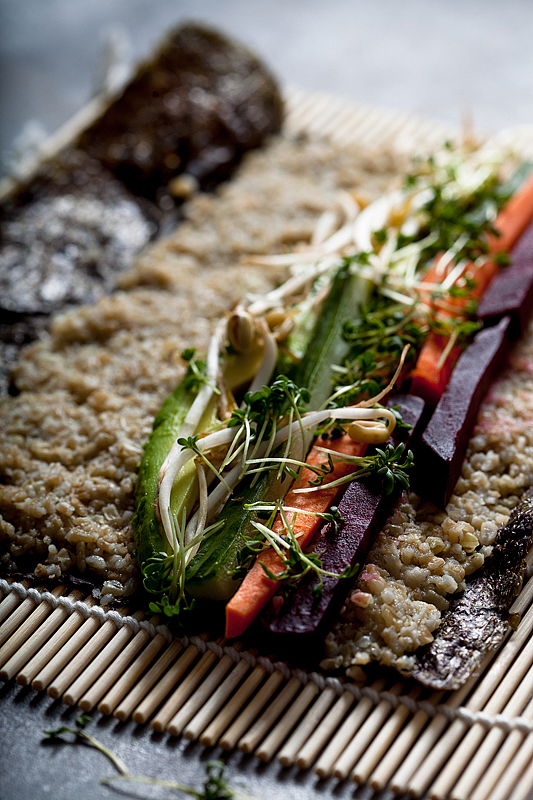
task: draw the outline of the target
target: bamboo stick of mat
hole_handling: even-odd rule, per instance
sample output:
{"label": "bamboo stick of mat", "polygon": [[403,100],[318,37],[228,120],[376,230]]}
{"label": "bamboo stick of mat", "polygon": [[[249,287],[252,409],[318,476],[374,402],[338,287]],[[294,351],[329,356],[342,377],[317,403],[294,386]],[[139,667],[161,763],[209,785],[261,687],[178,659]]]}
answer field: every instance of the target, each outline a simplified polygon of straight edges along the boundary
{"label": "bamboo stick of mat", "polygon": [[219,746],[226,750],[230,750],[234,748],[239,740],[241,739],[265,706],[275,694],[284,679],[283,675],[279,670],[275,670],[269,677],[261,689],[246,706],[223,735],[219,742]]}
{"label": "bamboo stick of mat", "polygon": [[531,604],[533,597],[533,577],[531,577],[526,584],[512,605],[509,610],[509,614],[517,614],[521,617]]}
{"label": "bamboo stick of mat", "polygon": [[155,710],[159,707],[182,676],[198,657],[200,652],[196,645],[190,644],[183,652],[171,667],[158,681],[133,713],[133,719],[138,724],[145,724],[151,717]]}
{"label": "bamboo stick of mat", "polygon": [[250,753],[254,751],[280,717],[286,708],[300,689],[302,684],[297,677],[291,677],[270,705],[256,721],[248,731],[238,742],[237,747],[245,753]]}
{"label": "bamboo stick of mat", "polygon": [[280,749],[283,743],[287,738],[318,692],[318,687],[314,682],[309,681],[288,708],[255,752],[256,757],[265,763],[269,762]]}
{"label": "bamboo stick of mat", "polygon": [[243,659],[234,665],[229,674],[221,684],[213,693],[185,728],[183,732],[184,736],[193,741],[197,740],[207,727],[244,678],[251,668],[250,664]]}
{"label": "bamboo stick of mat", "polygon": [[[82,697],[79,702],[80,708],[84,711],[89,711],[93,709],[96,704],[116,683],[138,653],[150,639],[150,633],[144,629],[140,629],[133,637],[124,648],[120,650],[100,676]],[[155,616],[148,621],[153,625],[159,624],[159,617]],[[114,640],[118,638],[118,633]]]}
{"label": "bamboo stick of mat", "polygon": [[206,650],[192,671],[181,681],[157,714],[150,724],[151,728],[157,732],[163,732],[170,721],[184,704],[209,670],[218,659],[214,652],[210,650]]}
{"label": "bamboo stick of mat", "polygon": [[[392,706],[390,702],[386,700],[381,700],[373,710],[359,730],[357,734],[348,745],[340,757],[336,762],[333,769],[333,776],[339,780],[343,780],[347,778],[361,754],[369,745],[382,727],[392,711]],[[405,687],[404,682],[396,682],[389,690],[390,694],[397,695],[401,694]]]}
{"label": "bamboo stick of mat", "polygon": [[[229,655],[225,654],[217,662],[212,670],[170,722],[167,727],[168,732],[173,736],[180,735],[184,729],[197,713],[203,707],[234,665],[233,661]],[[243,646],[236,642],[235,649],[240,650]]]}
{"label": "bamboo stick of mat", "polygon": [[[126,625],[117,630],[115,625],[115,631],[106,645],[89,660],[85,661],[84,668],[80,675],[72,682],[63,696],[63,701],[68,705],[75,705],[113,660],[120,654],[127,643],[133,636],[133,629]],[[137,611],[133,614],[133,618],[139,621],[144,618],[144,612]]]}
{"label": "bamboo stick of mat", "polygon": [[[385,788],[396,771],[400,768],[419,740],[421,732],[430,718],[428,711],[418,710],[386,752],[379,763],[375,767],[368,780],[369,785],[374,789],[379,791]],[[445,692],[433,692],[426,700],[435,706],[441,702]]]}
{"label": "bamboo stick of mat", "polygon": [[[100,622],[94,617],[85,618],[81,611],[75,611],[65,622],[51,640],[54,642],[51,658],[42,661],[38,673],[31,683],[33,688],[38,691],[45,689],[50,683],[69,662],[84,644],[100,626]],[[91,596],[84,603],[90,607],[96,603]]]}
{"label": "bamboo stick of mat", "polygon": [[357,126],[363,122],[364,115],[359,112],[354,113],[354,110],[349,108],[340,108],[330,117],[327,112],[315,119],[313,124],[316,130],[320,129],[322,125],[326,124],[328,128],[327,136],[338,143],[345,141],[347,135],[352,140],[356,134],[358,139],[359,130]]}
{"label": "bamboo stick of mat", "polygon": [[[352,780],[360,784],[366,783],[372,772],[396,740],[406,721],[412,714],[406,705],[400,704],[394,711],[372,740],[368,741],[366,748],[361,751],[361,756],[350,774]],[[418,699],[422,691],[422,687],[416,686],[406,695],[414,700]]]}
{"label": "bamboo stick of mat", "polygon": [[[0,680],[9,681],[18,674],[22,669],[44,646],[47,641],[62,623],[69,617],[69,612],[65,607],[59,606],[49,615],[47,615],[43,622],[37,628],[18,648],[0,671]],[[79,601],[83,597],[82,593],[78,591],[74,591],[67,596],[71,601]]]}
{"label": "bamboo stick of mat", "polygon": [[[516,656],[528,638],[533,628],[533,609],[529,609],[517,629],[500,651],[490,670],[485,670],[483,678],[466,704],[467,709],[474,711],[481,710],[502,681],[516,662]],[[423,760],[416,765],[415,771],[405,784],[401,784],[397,775],[390,786],[400,785],[400,791],[404,785],[410,795],[417,797],[424,793],[432,781],[456,749],[468,726],[462,720],[455,720],[431,750],[427,751]],[[452,695],[448,704],[458,707],[456,700],[458,696],[465,696],[465,687]],[[488,654],[484,663],[488,663],[493,654]],[[465,686],[471,688],[472,684],[470,680]],[[440,719],[436,718],[430,727]]]}
{"label": "bamboo stick of mat", "polygon": [[[0,623],[13,612],[16,608],[21,602],[20,596],[15,592],[10,592],[4,597],[0,603]],[[23,581],[23,585],[27,588],[27,583]]]}
{"label": "bamboo stick of mat", "polygon": [[[298,130],[308,130],[313,124],[328,108],[328,101],[326,96],[314,95],[314,102],[301,108],[297,114],[292,120],[292,125]],[[337,102],[329,105],[332,115],[343,106]]]}
{"label": "bamboo stick of mat", "polygon": [[[464,721],[456,720],[443,738],[456,741],[462,739],[460,747],[453,747],[454,752],[449,754],[449,758],[446,765],[431,787],[429,793],[430,798],[439,798],[447,796],[456,782],[458,777],[464,773],[486,733],[486,728],[478,723],[469,728]],[[500,713],[528,670],[533,660],[533,638],[527,644],[495,690],[483,709],[487,714],[495,714]],[[440,741],[439,748],[443,747],[443,740]]]}
{"label": "bamboo stick of mat", "polygon": [[[38,603],[30,597],[26,597],[22,602],[16,602],[15,608],[11,614],[0,627],[0,644],[2,647],[6,641],[18,630],[26,619],[33,611]],[[13,593],[17,601],[20,600],[19,596]],[[40,586],[38,591],[42,591],[45,587]]]}
{"label": "bamboo stick of mat", "polygon": [[[184,648],[178,640],[174,640],[144,675],[135,681],[129,692],[122,700],[113,713],[115,717],[121,721],[125,721],[133,714],[136,709],[140,712],[142,702],[144,701],[160,679],[171,666],[175,659]],[[152,662],[152,655],[149,648],[156,649],[152,642],[141,656],[139,661],[146,661],[146,667]]]}
{"label": "bamboo stick of mat", "polygon": [[210,747],[215,745],[241,711],[246,702],[257,689],[267,674],[265,667],[257,665],[232,698],[230,703],[224,706],[202,734],[200,740],[203,745]]}
{"label": "bamboo stick of mat", "polygon": [[533,761],[531,761],[515,786],[511,796],[509,800],[530,800],[533,783]]}
{"label": "bamboo stick of mat", "polygon": [[101,714],[106,715],[112,714],[120,703],[134,687],[139,679],[166,643],[165,637],[161,634],[156,634],[148,643],[144,650],[138,655],[124,672],[114,683],[99,704],[98,709]]}
{"label": "bamboo stick of mat", "polygon": [[[490,795],[490,800],[506,800],[508,797],[513,787],[513,783],[518,783],[520,777],[529,764],[533,762],[533,733],[529,733],[514,756],[500,776]],[[510,735],[509,739],[519,732],[514,730]],[[530,787],[533,786],[533,778]]]}
{"label": "bamboo stick of mat", "polygon": [[[469,732],[468,737],[474,742],[481,742],[473,752],[471,759],[453,790],[451,796],[453,800],[472,800],[476,798],[485,797],[487,792],[487,783],[479,794],[480,782],[492,763],[494,755],[507,736],[507,732],[498,726],[487,731],[486,727],[476,723]],[[523,709],[531,694],[533,687],[533,663],[509,700],[502,709],[502,714],[509,718],[517,716]],[[489,793],[493,784],[489,784],[488,789]]]}
{"label": "bamboo stick of mat", "polygon": [[[314,768],[315,773],[321,778],[325,778],[330,775],[337,760],[353,738],[355,734],[368,716],[375,705],[369,697],[362,697],[358,702],[355,707],[348,715],[329,743],[323,751]],[[371,684],[371,688],[378,692],[383,690],[386,684],[386,680],[381,678]]]}
{"label": "bamboo stick of mat", "polygon": [[301,749],[295,762],[300,769],[306,769],[310,767],[324,747],[330,740],[355,701],[355,697],[352,692],[344,691],[330,709],[322,721],[320,725],[311,735]]}
{"label": "bamboo stick of mat", "polygon": [[[396,793],[403,792],[409,781],[415,777],[418,769],[435,745],[444,730],[450,724],[445,714],[441,713],[433,717],[424,731],[414,741],[404,760],[393,775],[389,782],[389,787]],[[451,709],[459,708],[469,696],[478,681],[478,676],[472,676],[461,688],[448,696],[443,705]],[[483,676],[494,655],[492,653],[487,655],[483,661],[480,672]]]}
{"label": "bamboo stick of mat", "polygon": [[[337,696],[333,688],[329,686],[322,690],[319,696],[310,708],[305,716],[283,747],[277,757],[278,761],[284,766],[287,767],[294,763],[299,752],[302,747],[312,734],[327,713]],[[309,705],[314,700],[314,695],[309,700]],[[301,695],[303,695],[309,685],[308,683]]]}
{"label": "bamboo stick of mat", "polygon": [[336,130],[331,130],[328,134],[332,140],[341,143],[344,137],[348,136],[352,141],[356,141],[364,147],[369,138],[372,139],[375,135],[377,143],[380,132],[383,134],[382,126],[384,116],[387,118],[387,123],[390,124],[392,114],[389,112],[383,115],[376,113],[376,110],[372,110],[365,115],[365,119],[360,121],[356,128],[350,119],[344,127],[340,124]]}
{"label": "bamboo stick of mat", "polygon": [[[29,614],[4,642],[0,650],[0,666],[3,666],[23,645],[32,634],[52,612],[52,606],[44,600],[34,605],[33,609]],[[59,586],[54,588],[52,593],[55,597],[59,597],[64,593],[64,586]],[[10,622],[17,613],[18,609],[6,623],[6,628],[11,628]]]}
{"label": "bamboo stick of mat", "polygon": [[[501,729],[490,730],[487,740],[495,733],[504,734],[499,737],[497,749],[492,758],[486,759],[486,768],[472,796],[472,800],[478,800],[489,796],[515,755],[528,735],[524,732],[516,729],[507,733]],[[522,719],[531,721],[533,717],[533,698],[521,714]],[[515,774],[520,774],[514,770]]]}
{"label": "bamboo stick of mat", "polygon": [[[106,620],[102,625],[93,618],[89,618],[85,623],[96,622],[94,626],[82,626],[78,634],[90,632],[86,642],[71,660],[69,659],[63,669],[48,686],[47,693],[55,699],[61,697],[68,688],[105,645],[110,638],[116,633],[117,627],[112,620]],[[118,613],[125,615],[128,610],[122,609]]]}
{"label": "bamboo stick of mat", "polygon": [[[83,624],[84,618],[80,611],[67,614],[65,619],[58,629],[53,635],[35,654],[19,673],[16,679],[19,684],[23,686],[29,685],[35,677],[51,660],[56,654],[72,636],[79,627]],[[89,607],[94,604],[93,598],[89,596],[82,601]]]}

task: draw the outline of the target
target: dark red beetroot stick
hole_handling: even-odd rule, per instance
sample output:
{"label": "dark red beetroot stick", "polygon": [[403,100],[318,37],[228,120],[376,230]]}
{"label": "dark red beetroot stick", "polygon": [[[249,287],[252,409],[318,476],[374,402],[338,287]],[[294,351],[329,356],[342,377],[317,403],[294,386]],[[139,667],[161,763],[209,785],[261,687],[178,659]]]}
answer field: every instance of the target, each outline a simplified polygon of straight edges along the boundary
{"label": "dark red beetroot stick", "polygon": [[514,318],[512,335],[518,337],[523,333],[533,309],[533,224],[531,222],[511,254],[511,265],[501,269],[489,286],[479,303],[476,316],[486,325],[492,325],[508,313]]}
{"label": "dark red beetroot stick", "polygon": [[[348,487],[338,506],[342,519],[336,532],[329,523],[324,527],[320,541],[315,550],[320,553],[323,568],[331,572],[340,573],[358,563],[362,564],[374,537],[383,525],[398,495],[384,495],[374,483],[363,481],[353,481]],[[308,575],[283,605],[278,616],[264,624],[273,634],[300,634],[294,643],[299,649],[304,645],[313,643],[316,637],[321,636],[332,619],[342,605],[346,592],[346,581],[331,577],[323,576],[323,591],[319,597],[313,597],[312,590],[318,581],[315,575]],[[395,446],[402,441],[409,447],[419,434],[424,402],[416,396],[397,395],[388,399],[387,406],[400,406],[403,420],[413,427],[409,430],[399,429],[393,437]],[[283,642],[283,647],[290,642]]]}
{"label": "dark red beetroot stick", "polygon": [[493,325],[505,315],[511,315],[513,322],[511,334],[512,338],[518,338],[524,331],[533,310],[533,261],[528,265],[512,264],[496,276],[480,303],[477,312],[477,318],[483,322],[485,326]]}
{"label": "dark red beetroot stick", "polygon": [[425,499],[442,508],[448,503],[460,473],[462,462],[479,407],[504,358],[509,342],[509,331],[512,321],[510,316],[506,316],[496,326],[480,331],[458,360],[449,382],[423,434],[415,454],[415,474],[413,478],[414,489]]}

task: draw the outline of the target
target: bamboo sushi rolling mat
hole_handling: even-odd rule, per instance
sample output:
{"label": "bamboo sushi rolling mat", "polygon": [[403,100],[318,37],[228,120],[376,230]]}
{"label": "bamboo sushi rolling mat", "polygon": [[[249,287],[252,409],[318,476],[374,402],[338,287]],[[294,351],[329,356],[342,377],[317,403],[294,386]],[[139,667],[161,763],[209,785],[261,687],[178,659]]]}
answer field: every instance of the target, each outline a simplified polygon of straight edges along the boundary
{"label": "bamboo sushi rolling mat", "polygon": [[[321,778],[347,779],[403,794],[460,800],[525,800],[533,785],[533,577],[529,578],[511,610],[521,615],[520,624],[498,651],[485,660],[481,674],[455,693],[433,692],[393,677],[369,681],[366,685],[348,684],[322,674],[293,670],[222,640],[208,641],[207,636],[174,637],[157,617],[148,618],[139,610],[106,611],[81,593],[59,586],[50,591],[0,579],[0,680],[17,682],[87,711],[97,708],[102,714],[149,725],[156,731],[228,750],[238,749],[265,762],[277,759],[282,765],[314,770]],[[389,145],[409,154],[427,153],[458,134],[456,128],[408,114],[349,104],[340,98],[292,89],[286,91],[286,129],[293,134],[305,132],[327,137],[340,144],[355,144],[369,148]],[[501,132],[497,140],[533,160],[533,125]]]}

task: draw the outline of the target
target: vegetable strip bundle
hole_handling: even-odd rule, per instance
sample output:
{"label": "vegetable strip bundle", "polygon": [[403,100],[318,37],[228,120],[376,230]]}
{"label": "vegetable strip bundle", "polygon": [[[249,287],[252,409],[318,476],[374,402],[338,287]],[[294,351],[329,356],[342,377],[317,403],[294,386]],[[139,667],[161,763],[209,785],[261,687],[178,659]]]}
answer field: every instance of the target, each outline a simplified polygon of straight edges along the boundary
{"label": "vegetable strip bundle", "polygon": [[[472,318],[473,304],[483,294],[503,259],[486,257],[512,242],[533,215],[533,180],[505,206],[516,185],[499,178],[499,163],[481,151],[463,152],[449,148],[420,167],[401,190],[370,205],[324,241],[310,246],[307,253],[271,257],[299,264],[299,272],[270,294],[239,307],[214,335],[207,367],[187,353],[189,373],[157,420],[141,468],[135,526],[146,588],[157,597],[151,607],[172,616],[192,606],[191,598],[228,599],[226,636],[239,635],[269,601],[282,579],[291,585],[310,571],[340,579],[352,574],[324,572],[319,552],[305,553],[325,520],[334,525],[332,513],[351,475],[384,476],[393,483],[387,489],[407,487],[411,456],[393,448],[366,456],[367,442],[385,443],[396,426],[396,415],[379,404],[394,382],[412,376],[412,392],[439,401],[458,356],[479,326]],[[313,438],[322,435],[308,455]]]}

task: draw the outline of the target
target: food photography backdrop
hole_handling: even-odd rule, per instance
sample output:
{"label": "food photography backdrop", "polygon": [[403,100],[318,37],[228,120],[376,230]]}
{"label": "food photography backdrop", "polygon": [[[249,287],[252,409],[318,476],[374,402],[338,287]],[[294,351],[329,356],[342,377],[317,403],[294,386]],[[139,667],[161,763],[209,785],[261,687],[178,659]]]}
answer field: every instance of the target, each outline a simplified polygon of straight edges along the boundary
{"label": "food photography backdrop", "polygon": [[[533,123],[533,4],[527,0],[319,0],[271,0],[267,2],[235,0],[0,0],[0,152],[4,173],[23,148],[36,143],[44,134],[53,132],[91,98],[99,86],[110,51],[118,57],[118,69],[147,55],[169,28],[192,19],[213,26],[252,47],[276,75],[282,85],[338,95],[354,103],[421,115],[454,125],[465,122],[482,134]],[[57,800],[178,796],[165,789],[137,785],[108,787],[98,781],[114,771],[103,755],[85,746],[44,742],[42,730],[73,724],[79,712],[32,690],[0,685],[0,799],[7,800],[53,797]],[[131,772],[199,785],[204,778],[205,764],[214,754],[195,744],[158,735],[145,728],[96,715],[88,730],[125,760]],[[256,798],[363,797],[372,797],[372,791],[326,781],[234,753],[226,757],[230,785]]]}
{"label": "food photography backdrop", "polygon": [[101,73],[103,42],[112,35],[125,55],[137,58],[145,56],[169,26],[192,19],[215,25],[254,48],[285,85],[296,85],[309,90],[332,92],[356,102],[422,114],[457,124],[463,115],[471,115],[478,130],[490,131],[531,122],[533,101],[533,51],[531,44],[533,5],[527,0],[328,0],[272,0],[265,2],[239,0],[67,0],[1,0],[0,5],[1,82],[0,91],[0,149],[4,154],[27,120],[37,120],[50,134],[89,99]]}

